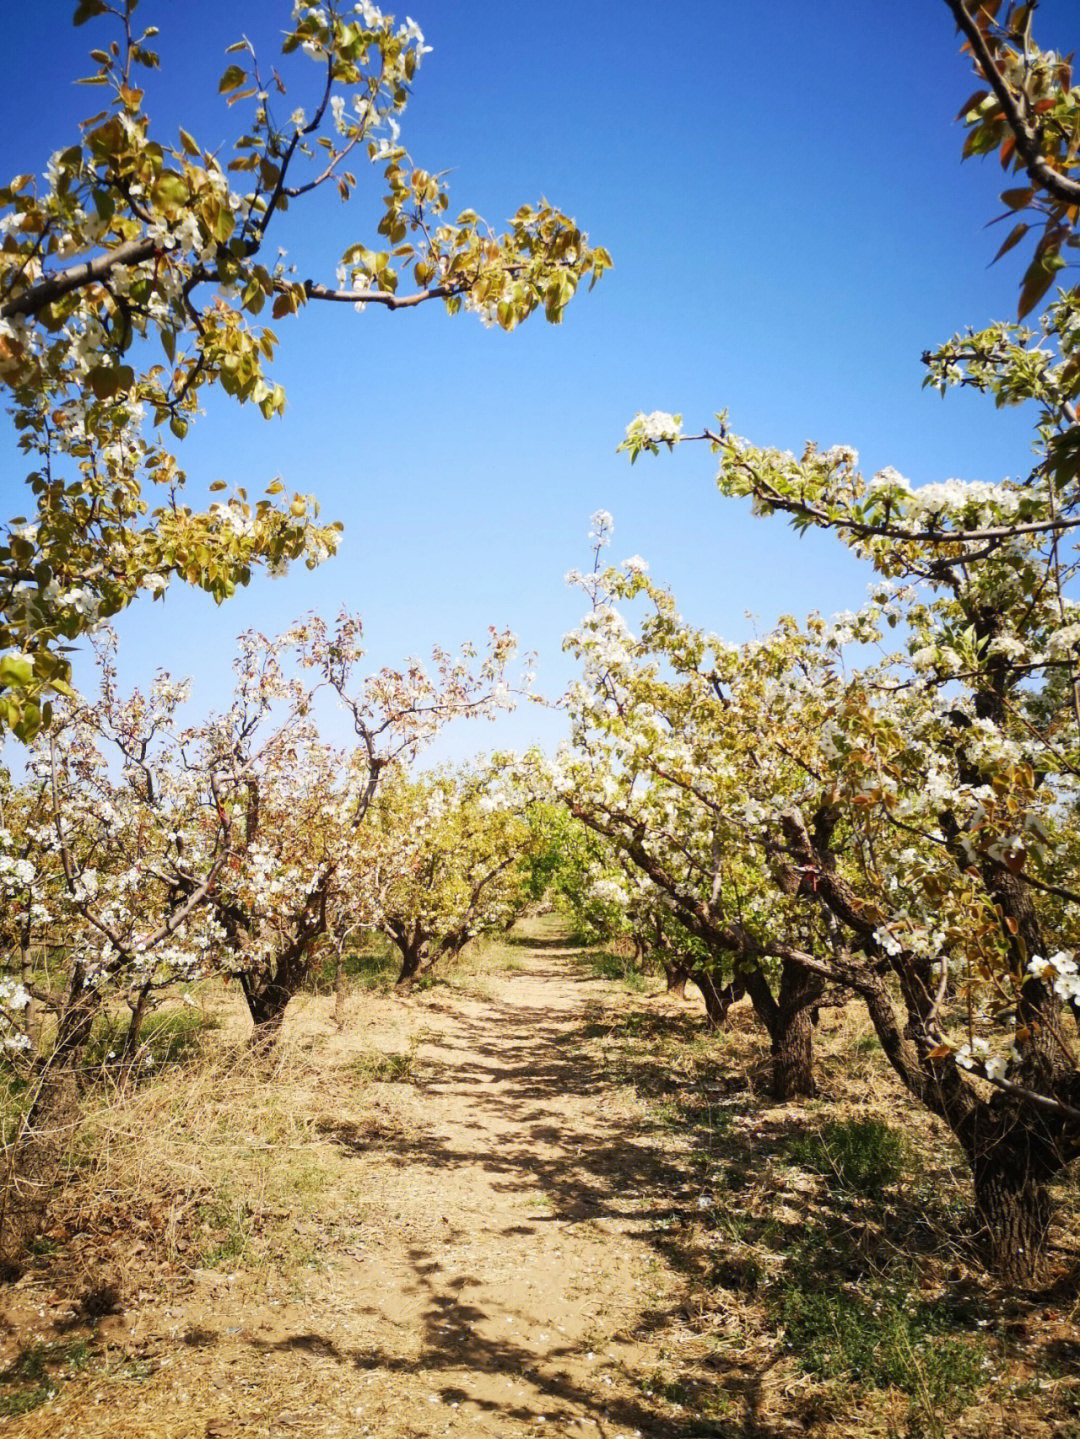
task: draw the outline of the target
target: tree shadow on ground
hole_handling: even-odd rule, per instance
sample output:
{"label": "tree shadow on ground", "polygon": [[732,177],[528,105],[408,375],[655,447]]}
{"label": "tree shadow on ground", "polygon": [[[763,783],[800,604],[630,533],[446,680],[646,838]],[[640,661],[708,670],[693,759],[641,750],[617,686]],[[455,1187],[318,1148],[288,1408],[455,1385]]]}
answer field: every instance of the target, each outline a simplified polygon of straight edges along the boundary
{"label": "tree shadow on ground", "polygon": [[501,936],[498,941],[501,947],[518,948],[528,951],[553,952],[570,955],[578,953],[582,948],[581,944],[575,942],[573,938],[563,933],[533,936],[523,933],[509,933]]}
{"label": "tree shadow on ground", "polygon": [[[262,1351],[300,1351],[332,1359],[359,1372],[377,1371],[420,1376],[445,1404],[469,1404],[489,1416],[499,1416],[525,1423],[578,1424],[585,1415],[603,1436],[635,1431],[651,1439],[776,1439],[790,1432],[788,1426],[776,1427],[763,1417],[763,1381],[774,1362],[730,1366],[723,1377],[729,1405],[740,1400],[745,1416],[732,1419],[661,1415],[647,1395],[605,1394],[597,1386],[574,1378],[569,1368],[579,1356],[572,1343],[549,1350],[540,1369],[535,1352],[510,1337],[486,1338],[478,1330],[491,1316],[482,1308],[440,1288],[440,1264],[431,1250],[415,1245],[407,1251],[412,1270],[411,1293],[422,1300],[420,1354],[406,1358],[377,1346],[347,1347],[315,1332],[295,1333],[270,1340],[254,1337],[251,1346]],[[507,1388],[521,1390],[523,1376],[528,1382],[528,1394],[508,1393],[505,1399],[479,1396],[464,1382],[470,1372],[482,1374],[487,1381],[506,1380]],[[671,1317],[664,1311],[644,1311],[639,1317],[639,1334],[663,1330]],[[457,1275],[456,1286],[462,1290],[480,1282],[472,1275]]]}
{"label": "tree shadow on ground", "polygon": [[[476,1169],[494,1192],[526,1201],[540,1191],[550,1209],[504,1229],[505,1235],[538,1233],[548,1225],[616,1221],[622,1231],[649,1245],[672,1269],[703,1278],[699,1264],[689,1261],[680,1231],[700,1221],[703,1192],[693,1144],[672,1148],[670,1127],[640,1116],[621,1117],[602,1101],[618,1078],[587,1044],[592,1025],[580,1022],[578,1009],[558,1010],[513,998],[488,1003],[478,1017],[453,1012],[453,1046],[441,1042],[436,1059],[418,1061],[420,1086],[459,1104],[471,1120],[456,1119],[451,1139],[433,1129],[387,1135],[374,1143],[380,1161],[408,1170]],[[531,1381],[555,1419],[573,1416],[551,1407],[559,1403],[655,1437],[779,1435],[765,1417],[764,1388],[776,1354],[713,1356],[708,1366],[698,1366],[685,1391],[698,1405],[697,1415],[666,1416],[651,1396],[609,1398],[574,1380],[559,1362],[580,1354],[577,1347],[551,1350],[538,1370],[535,1354],[506,1337],[486,1339],[477,1328],[495,1317],[461,1301],[460,1290],[480,1281],[458,1275],[450,1293],[437,1258],[428,1249],[410,1248],[411,1283],[423,1301],[423,1343],[420,1358],[406,1360],[378,1350],[349,1350],[338,1357],[359,1367],[451,1371],[465,1368],[512,1377],[531,1367]],[[644,1309],[636,1318],[633,1337],[640,1342],[686,1319],[679,1304],[667,1309]],[[529,971],[538,988],[567,985],[579,977],[567,966],[549,961]],[[639,1087],[659,1094],[685,1089],[685,1079],[662,1070],[659,1060]],[[671,1023],[686,1040],[699,1029],[690,1016],[649,1016],[645,1025]],[[572,1127],[564,1123],[558,1106],[568,1099],[584,1101]],[[503,1410],[517,1418],[537,1417],[508,1398]],[[329,1131],[347,1152],[356,1152],[354,1135]],[[794,1215],[781,1229],[793,1243],[802,1222]],[[449,1382],[441,1398],[461,1403],[465,1392]],[[730,1410],[731,1417],[703,1417],[711,1410]]]}
{"label": "tree shadow on ground", "polygon": [[[694,1418],[660,1413],[647,1395],[607,1406],[611,1421],[656,1435],[749,1436],[788,1432],[791,1422],[823,1434],[842,1417],[827,1404],[845,1403],[841,1389],[830,1399],[796,1388],[778,1398],[777,1381],[790,1374],[790,1362],[772,1373],[782,1355],[780,1303],[791,1288],[827,1293],[905,1287],[918,1323],[944,1312],[948,1324],[977,1344],[1002,1303],[980,1274],[967,1189],[942,1192],[936,1174],[914,1172],[914,1182],[869,1197],[799,1172],[798,1145],[822,1126],[821,1106],[779,1105],[747,1088],[747,1051],[764,1048],[749,1015],[733,1009],[729,1034],[708,1035],[699,1016],[654,1005],[655,996],[640,996],[605,1013],[575,1004],[561,1011],[516,998],[511,984],[506,1001],[491,1002],[480,1016],[454,1015],[455,1041],[422,1069],[421,1083],[461,1102],[476,1118],[448,1139],[435,1131],[390,1135],[378,1145],[381,1159],[406,1168],[478,1168],[497,1193],[546,1195],[551,1211],[505,1230],[507,1234],[540,1233],[548,1224],[613,1220],[687,1278],[687,1297],[722,1293],[733,1309],[752,1303],[768,1322],[767,1342],[720,1346],[717,1352],[680,1361],[680,1381],[661,1386],[699,1411]],[[428,1300],[424,1356],[416,1366],[451,1369],[463,1359],[509,1374],[533,1357],[506,1339],[490,1345],[471,1326],[481,1316],[457,1313],[434,1277],[417,1272]],[[541,991],[558,985],[565,996],[597,980],[567,958],[546,951],[529,973]],[[642,1311],[635,1335],[658,1337],[687,1317],[685,1308]],[[597,1412],[596,1396],[567,1380],[541,1376],[553,1396]],[[553,1101],[567,1098],[595,1102],[593,1122],[565,1127]],[[601,1100],[619,1085],[649,1106],[623,1119]],[[942,1302],[924,1300],[920,1288],[947,1276]],[[491,1144],[492,1124],[509,1119],[511,1129]],[[679,1058],[693,1049],[690,1073]],[[853,1405],[862,1390],[845,1391]],[[873,1293],[866,1314],[873,1323]]]}

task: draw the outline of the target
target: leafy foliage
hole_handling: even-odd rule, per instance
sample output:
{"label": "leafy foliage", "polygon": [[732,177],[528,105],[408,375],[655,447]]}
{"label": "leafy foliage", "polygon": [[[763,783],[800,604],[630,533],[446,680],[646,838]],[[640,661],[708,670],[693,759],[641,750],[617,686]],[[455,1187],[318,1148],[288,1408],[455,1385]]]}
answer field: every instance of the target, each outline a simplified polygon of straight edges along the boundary
{"label": "leafy foliage", "polygon": [[[556,323],[584,276],[594,283],[611,262],[570,220],[548,204],[522,206],[501,236],[467,209],[450,221],[448,193],[441,177],[415,166],[398,140],[400,117],[427,46],[414,21],[397,24],[367,0],[358,7],[294,5],[281,48],[313,62],[314,108],[284,115],[285,82],[241,40],[219,84],[223,98],[248,112],[228,160],[204,148],[186,128],[173,140],[153,134],[145,88],[160,65],[154,26],[140,33],[133,22],[137,0],[82,0],[75,9],[76,25],[101,18],[119,26],[119,38],[91,52],[96,69],[82,82],[103,90],[106,105],[83,123],[79,137],[52,157],[44,177],[21,174],[0,190],[0,381],[11,396],[20,449],[29,461],[29,509],[10,522],[0,550],[0,726],[28,740],[51,721],[50,695],[68,693],[70,642],[147,591],[157,597],[175,577],[224,600],[261,564],[280,574],[292,560],[315,566],[335,552],[340,526],[321,524],[313,497],[297,493],[278,503],[279,480],[255,500],[243,488],[199,513],[183,502],[184,473],[170,445],[185,436],[208,386],[273,418],[284,410],[285,393],[269,371],[279,339],[260,317],[282,320],[316,301],[403,308],[434,300],[510,330],[539,308]],[[357,182],[350,166],[360,157],[381,168],[388,190],[371,241],[347,247],[333,285],[295,278],[283,255],[267,260],[267,241],[283,211],[326,191],[348,200]]]}

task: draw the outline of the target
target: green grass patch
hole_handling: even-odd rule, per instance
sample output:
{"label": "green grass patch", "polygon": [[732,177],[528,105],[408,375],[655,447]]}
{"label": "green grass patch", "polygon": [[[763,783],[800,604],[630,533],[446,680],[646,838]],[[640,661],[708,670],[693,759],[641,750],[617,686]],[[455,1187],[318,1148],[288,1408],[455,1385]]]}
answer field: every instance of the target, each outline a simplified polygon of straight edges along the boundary
{"label": "green grass patch", "polygon": [[86,1340],[79,1340],[49,1344],[36,1344],[23,1349],[7,1368],[0,1372],[0,1417],[14,1417],[30,1413],[55,1395],[57,1380],[86,1368],[93,1356]]}
{"label": "green grass patch", "polygon": [[598,978],[620,983],[630,991],[639,993],[647,990],[648,986],[646,978],[635,965],[632,958],[607,951],[594,951],[583,956],[584,961],[594,974]]}
{"label": "green grass patch", "polygon": [[904,1171],[909,1149],[903,1136],[880,1119],[829,1120],[817,1133],[797,1136],[790,1143],[789,1153],[797,1163],[826,1177],[832,1189],[878,1199],[886,1187],[896,1182]]}
{"label": "green grass patch", "polygon": [[770,1299],[774,1318],[782,1324],[785,1343],[807,1373],[824,1380],[846,1380],[863,1389],[895,1389],[905,1394],[930,1427],[921,1432],[939,1433],[938,1417],[954,1417],[973,1401],[984,1378],[984,1344],[981,1338],[963,1334],[963,1316],[943,1301],[926,1299],[918,1288],[914,1271],[901,1263],[877,1272],[845,1251],[845,1233],[815,1227],[789,1251],[783,1274]]}
{"label": "green grass patch", "polygon": [[[138,1048],[132,1068],[135,1074],[159,1071],[163,1067],[188,1063],[200,1053],[206,1033],[220,1028],[220,1021],[197,1008],[186,1006],[154,1012],[144,1019],[139,1038]],[[84,1056],[84,1062],[88,1068],[107,1068],[119,1062],[131,1018],[119,1012],[97,1016]]]}
{"label": "green grass patch", "polygon": [[214,1202],[199,1207],[198,1217],[203,1236],[198,1255],[205,1268],[215,1268],[239,1260],[247,1253],[250,1241],[251,1214],[247,1204],[222,1193]]}
{"label": "green grass patch", "polygon": [[372,1049],[357,1057],[348,1067],[350,1072],[363,1083],[384,1082],[397,1082],[406,1083],[412,1080],[415,1061],[415,1051],[401,1052],[385,1052]]}
{"label": "green grass patch", "polygon": [[[378,934],[364,940],[363,948],[352,951],[344,956],[343,970],[348,988],[369,991],[390,992],[400,970],[400,957],[388,941]],[[336,979],[336,956],[329,954],[313,969],[304,986],[306,992],[321,994],[333,993]]]}
{"label": "green grass patch", "polygon": [[872,1054],[881,1051],[881,1044],[876,1034],[871,1032],[860,1036],[851,1046],[851,1052],[858,1055]]}

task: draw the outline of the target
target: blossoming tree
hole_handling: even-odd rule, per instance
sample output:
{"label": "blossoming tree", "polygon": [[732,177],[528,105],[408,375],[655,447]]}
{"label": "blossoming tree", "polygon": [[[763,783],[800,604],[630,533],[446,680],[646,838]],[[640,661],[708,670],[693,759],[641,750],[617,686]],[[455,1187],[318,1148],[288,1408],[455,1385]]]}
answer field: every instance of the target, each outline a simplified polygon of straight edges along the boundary
{"label": "blossoming tree", "polygon": [[[268,372],[278,341],[261,314],[284,321],[314,302],[403,309],[434,301],[510,330],[539,308],[556,323],[584,276],[594,281],[611,262],[568,218],[546,204],[523,206],[499,235],[467,208],[453,219],[441,176],[415,165],[399,141],[399,121],[427,45],[414,21],[399,24],[372,4],[293,4],[278,64],[287,76],[293,53],[313,66],[304,108],[292,105],[278,69],[240,40],[219,84],[224,99],[246,113],[229,158],[211,152],[184,128],[175,139],[152,132],[144,88],[160,65],[154,29],[136,26],[136,0],[76,0],[74,22],[107,21],[113,34],[91,53],[94,69],[84,82],[103,91],[104,103],[41,176],[24,172],[0,190],[0,372],[29,469],[27,505],[0,537],[0,727],[29,740],[51,718],[49,696],[67,688],[67,643],[130,603],[141,589],[158,596],[173,577],[200,586],[221,602],[261,564],[279,570],[295,559],[314,566],[335,551],[339,526],[319,523],[316,501],[297,492],[279,504],[277,480],[256,500],[243,489],[199,513],[183,501],[184,474],[171,443],[185,435],[208,386],[271,417],[282,413],[286,395]],[[345,249],[332,282],[306,277],[266,252],[284,210],[332,192],[348,200],[362,159],[380,168],[388,189],[371,235]]]}
{"label": "blossoming tree", "polygon": [[[761,798],[741,848],[778,860],[777,889],[823,924],[829,947],[792,949],[792,962],[845,983],[864,999],[888,1058],[908,1090],[951,1128],[973,1168],[976,1204],[998,1272],[1021,1284],[1037,1278],[1045,1264],[1050,1219],[1049,1182],[1080,1154],[1080,1080],[1076,1052],[1080,998],[1076,829],[1080,747],[1077,662],[1080,615],[1067,590],[1072,561],[1065,548],[1080,519],[1078,422],[1080,292],[1063,290],[1034,328],[1002,324],[956,337],[926,358],[929,385],[971,387],[1003,404],[1034,403],[1036,463],[1027,475],[999,484],[955,481],[915,488],[892,469],[864,479],[853,450],[809,448],[800,456],[754,445],[732,433],[725,418],[701,435],[718,457],[721,493],[751,499],[757,513],[785,513],[796,527],[829,529],[877,571],[871,607],[847,625],[848,637],[873,638],[902,623],[909,651],[825,684],[820,662],[806,667],[807,631],[791,628],[783,689],[760,709],[757,740],[742,762],[746,785],[785,752],[793,765],[789,785]],[[988,90],[965,104],[969,154],[1001,147],[1002,162],[1024,170],[1032,184],[1005,203],[1042,214],[1044,229],[1020,294],[1022,314],[1039,302],[1076,242],[1076,144],[1080,115],[1066,59],[1034,46],[1029,7],[970,6],[948,0]],[[632,457],[683,441],[679,417],[656,414],[632,422],[624,445]]]}
{"label": "blossoming tree", "polygon": [[527,873],[522,863],[534,839],[523,812],[522,796],[505,759],[459,771],[444,770],[423,776],[400,772],[385,784],[375,803],[367,832],[360,903],[367,911],[365,927],[382,931],[402,956],[397,986],[407,990],[421,973],[441,962],[452,962],[472,938],[507,929],[528,901]]}
{"label": "blossoming tree", "polygon": [[[493,630],[485,657],[468,644],[457,657],[437,648],[430,668],[413,659],[402,670],[386,668],[364,678],[357,673],[363,654],[359,619],[343,613],[332,627],[312,615],[272,643],[253,633],[242,638],[233,706],[205,726],[194,763],[207,774],[227,773],[231,786],[226,818],[237,834],[235,852],[208,894],[207,905],[221,936],[216,962],[239,980],[253,1021],[255,1046],[265,1048],[276,1039],[288,1004],[308,977],[323,945],[355,924],[360,896],[372,888],[369,829],[379,788],[407,769],[447,723],[457,717],[488,717],[514,703],[505,670],[516,648],[513,636]],[[321,740],[311,707],[320,689],[329,689],[352,718],[357,743],[343,749]]]}

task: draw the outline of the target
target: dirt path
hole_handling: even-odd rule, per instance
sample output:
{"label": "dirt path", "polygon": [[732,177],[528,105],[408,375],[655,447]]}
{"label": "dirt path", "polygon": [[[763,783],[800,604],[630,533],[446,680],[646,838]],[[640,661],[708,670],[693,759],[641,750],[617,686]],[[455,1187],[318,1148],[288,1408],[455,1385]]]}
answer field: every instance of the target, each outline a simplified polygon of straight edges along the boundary
{"label": "dirt path", "polygon": [[66,1393],[19,1423],[19,1432],[60,1436],[163,1434],[224,1439],[233,1435],[533,1435],[665,1436],[687,1431],[660,1418],[645,1391],[656,1362],[659,1339],[684,1291],[657,1243],[657,1207],[689,1192],[669,1135],[661,1152],[634,1096],[607,1079],[583,1043],[598,999],[610,1002],[614,986],[590,978],[570,957],[551,921],[534,921],[513,971],[492,977],[482,998],[434,990],[405,1004],[387,999],[360,1000],[359,1024],[340,1040],[314,1005],[299,1017],[306,1032],[321,1031],[319,1060],[346,1062],[350,1045],[413,1056],[409,1084],[377,1085],[374,1119],[324,1117],[320,1126],[340,1165],[340,1183],[360,1198],[352,1229],[321,1230],[318,1201],[294,1226],[314,1257],[298,1278],[198,1270],[193,1286],[166,1304],[131,1305],[117,1321],[113,1340],[127,1360],[77,1404]]}

